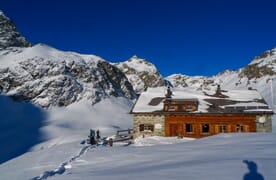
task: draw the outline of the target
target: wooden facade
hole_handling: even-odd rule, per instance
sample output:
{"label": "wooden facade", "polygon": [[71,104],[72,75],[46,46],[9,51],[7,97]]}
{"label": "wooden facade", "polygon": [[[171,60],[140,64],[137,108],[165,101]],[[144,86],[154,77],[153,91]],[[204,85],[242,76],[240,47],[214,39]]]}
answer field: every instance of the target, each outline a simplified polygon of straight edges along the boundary
{"label": "wooden facade", "polygon": [[242,132],[256,132],[256,115],[240,114],[166,114],[165,117],[165,136],[179,136],[195,138],[199,138],[217,134],[221,133]]}

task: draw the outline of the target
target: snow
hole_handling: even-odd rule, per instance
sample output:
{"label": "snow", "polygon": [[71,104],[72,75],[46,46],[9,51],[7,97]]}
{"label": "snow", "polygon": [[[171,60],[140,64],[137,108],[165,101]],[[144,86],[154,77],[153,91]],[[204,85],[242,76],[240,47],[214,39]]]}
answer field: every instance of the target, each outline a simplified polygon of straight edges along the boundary
{"label": "snow", "polygon": [[[150,112],[159,111],[163,110],[163,104],[161,101],[158,105],[154,106],[150,105],[149,102],[154,98],[159,97],[163,97],[164,99],[166,92],[167,87],[161,87],[157,88],[148,88],[147,91],[142,93],[136,103],[135,106],[132,111],[135,113],[144,112]],[[215,91],[207,90],[204,91],[209,95],[205,95],[203,91],[195,89],[196,88],[172,88],[173,95],[172,98],[175,99],[197,99],[199,102],[198,112],[207,112],[208,106],[209,103],[204,99],[219,99],[219,98],[207,96],[215,94]],[[257,91],[253,90],[226,90],[228,91],[222,93],[225,95],[230,97],[228,98],[224,98],[227,99],[238,101],[253,101],[262,99],[262,97]],[[231,106],[248,105],[258,105],[266,106],[266,104],[253,102],[246,102],[248,103],[236,104],[235,104]]]}
{"label": "snow", "polygon": [[138,137],[135,141],[133,146],[146,146],[163,145],[177,144],[179,143],[188,142],[194,140],[194,138],[185,138],[167,137],[153,136],[149,136],[149,137],[142,138],[144,137]]}
{"label": "snow", "polygon": [[0,67],[3,68],[8,67],[12,67],[19,63],[20,62],[29,59],[40,57],[40,58],[49,59],[52,61],[66,61],[64,60],[71,61],[77,60],[80,61],[86,61],[86,62],[90,60],[97,61],[101,60],[103,61],[104,60],[99,57],[94,55],[84,55],[73,52],[67,52],[61,51],[47,45],[43,44],[38,44],[31,47],[23,48],[13,48],[20,52],[16,53],[12,53],[6,54],[4,53],[0,54]]}
{"label": "snow", "polygon": [[[88,146],[82,142],[87,138],[90,128],[100,129],[103,136],[113,136],[118,129],[132,128],[132,117],[129,113],[133,103],[124,98],[107,98],[93,106],[86,100],[76,102],[66,107],[60,108],[54,107],[48,110],[44,110],[30,103],[19,103],[0,95],[0,145],[1,149],[0,162],[0,179],[73,179],[134,179],[159,179],[191,179],[196,180],[207,179],[242,179],[249,171],[246,161],[257,163],[258,171],[266,180],[275,179],[276,175],[276,116],[273,117],[273,133],[239,133],[221,134],[214,136],[195,140],[186,138],[180,139],[175,138],[157,137],[137,138],[135,144],[129,145],[115,142],[114,147],[104,146]],[[273,108],[273,102],[267,84],[270,76],[264,76],[254,83],[254,79],[249,81],[245,78],[239,78],[237,73],[227,72],[216,79],[212,84],[219,83],[224,90],[233,88],[237,90],[223,93],[231,99],[242,101],[249,101],[263,98],[255,91],[246,91],[249,85],[257,89]],[[11,67],[27,58],[41,57],[54,61],[65,59],[69,61],[77,60],[84,62],[92,60],[97,61],[101,58],[90,55],[82,55],[71,52],[63,52],[41,44],[28,48],[14,48],[17,52],[0,56],[0,68]],[[206,78],[202,77],[197,77],[189,80],[188,84],[194,83],[193,88],[185,88],[185,94],[182,89],[173,88],[174,98],[197,98],[200,103],[200,111],[205,112],[209,104],[203,100],[209,97],[199,90]],[[156,106],[147,105],[152,97],[165,97],[166,87],[153,89],[149,88],[147,92],[141,94],[140,99],[137,103],[134,112],[144,112],[163,109],[162,103]],[[132,66],[139,70],[143,70],[143,64],[133,61]],[[209,94],[214,94],[215,86],[209,85],[206,90]],[[47,98],[36,99],[42,104],[48,104]],[[37,86],[38,90],[43,87]],[[86,88],[91,88],[88,84]]]}
{"label": "snow", "polygon": [[226,107],[238,107],[236,106],[241,107],[241,106],[244,107],[257,106],[255,107],[263,106],[261,107],[266,106],[267,106],[267,104],[255,102],[251,102],[247,103],[238,103],[230,105],[223,106]]}
{"label": "snow", "polygon": [[138,58],[137,56],[133,56],[130,60],[126,62],[129,67],[134,69],[138,72],[142,72],[146,71],[152,73],[152,74],[156,73],[156,69],[154,65],[150,63],[150,65],[145,63],[145,60],[143,59]]}
{"label": "snow", "polygon": [[269,112],[271,113],[275,112],[271,109],[253,109],[251,110],[244,110],[244,112]]}
{"label": "snow", "polygon": [[[111,97],[103,100],[99,103],[93,106],[86,100],[80,101],[70,105],[65,108],[60,108],[56,107],[46,111],[30,103],[20,103],[12,101],[10,98],[0,95],[0,115],[1,119],[0,124],[0,138],[1,150],[0,163],[4,162],[25,153],[31,149],[35,151],[40,149],[49,148],[58,145],[82,140],[88,137],[87,136],[90,128],[100,129],[103,134],[107,136],[115,134],[116,130],[121,128],[123,129],[132,128],[132,117],[129,113],[132,103],[128,99]],[[108,109],[105,107],[111,107]]]}
{"label": "snow", "polygon": [[126,76],[131,84],[132,84],[133,88],[137,94],[139,94],[144,91],[147,87],[158,87],[162,85],[163,85],[164,81],[162,76],[158,71],[154,64],[151,63],[144,59],[139,58],[136,56],[132,56],[128,61],[117,63],[112,63],[121,70]]}
{"label": "snow", "polygon": [[268,180],[275,178],[276,158],[276,132],[271,133],[237,133],[223,134],[201,139],[187,141],[175,138],[154,137],[142,139],[138,139],[136,144],[128,146],[122,146],[106,147],[102,146],[94,147],[88,147],[77,142],[66,143],[30,152],[27,153],[17,158],[0,165],[0,175],[1,179],[27,179],[36,178],[38,179],[43,177],[51,179],[91,179],[95,180],[112,179],[131,179],[135,180],[142,179],[162,180],[169,179],[191,179],[196,180],[207,179],[222,179],[226,180],[241,179],[249,172],[247,164],[243,162],[247,160],[256,163],[258,169],[258,173]]}
{"label": "snow", "polygon": [[49,138],[50,135],[50,139],[44,146],[44,144],[34,147],[34,149],[40,149],[41,147],[48,146],[48,147],[70,142],[82,139],[87,137],[90,128],[96,129],[100,129],[101,133],[107,136],[113,135],[117,131],[115,130],[132,128],[133,120],[132,122],[132,117],[129,113],[132,103],[128,100],[124,98],[119,98],[111,97],[101,101],[93,106],[86,100],[83,100],[72,104],[67,107],[58,107],[50,109],[47,121],[48,125],[40,129]]}
{"label": "snow", "polygon": [[117,147],[112,149],[108,148],[101,149],[99,148],[87,153],[78,160],[82,161],[72,164],[73,168],[69,170],[63,175],[54,177],[57,179],[80,179],[89,177],[95,179],[172,179],[215,179],[242,179],[244,175],[248,172],[247,165],[242,161],[247,160],[255,162],[258,167],[258,172],[266,179],[273,179],[276,175],[275,170],[276,144],[274,140],[276,134],[224,134],[216,136],[178,144],[168,145],[157,145],[149,147]]}
{"label": "snow", "polygon": [[274,70],[272,71],[276,71],[276,66],[272,64],[275,64],[276,56],[276,48],[272,49],[272,50],[265,52],[269,54],[267,57],[261,58],[257,58],[252,61],[249,65],[252,65],[257,64],[258,67],[262,67],[265,66],[270,67]]}
{"label": "snow", "polygon": [[[163,110],[163,104],[161,101],[158,105],[154,106],[148,104],[153,98],[160,97],[165,97],[166,92],[167,88],[165,87],[159,87],[157,88],[148,88],[147,91],[142,93],[137,101],[133,110],[134,113],[141,112],[150,112]],[[173,94],[172,98],[177,99],[198,99],[199,101],[199,111],[204,112],[206,112],[208,107],[207,104],[209,104],[202,99],[208,98],[209,97],[203,94],[203,93],[199,91],[195,91],[195,89],[191,88],[173,88],[172,90]]]}
{"label": "snow", "polygon": [[[128,113],[131,107],[131,102],[123,98],[112,98],[106,99],[92,106],[86,101],[81,101],[64,108],[53,108],[47,111],[42,111],[30,104],[14,102],[4,96],[0,98],[1,130],[0,147],[7,147],[9,151],[20,147],[22,128],[20,121],[28,121],[32,122],[45,113],[48,114],[38,122],[44,122],[38,126],[27,126],[23,129],[30,134],[27,140],[35,139],[40,136],[39,141],[22,150],[21,154],[0,164],[0,179],[62,179],[131,179],[135,180],[142,179],[192,179],[196,180],[207,179],[242,179],[248,170],[245,160],[252,161],[257,164],[259,173],[267,180],[275,178],[276,158],[276,116],[273,120],[273,133],[237,133],[223,134],[195,140],[186,138],[180,139],[173,137],[158,137],[138,138],[133,145],[118,144],[114,143],[114,147],[104,146],[88,146],[82,143],[87,137],[90,128],[100,129],[102,136],[111,136],[120,128],[124,129],[132,126],[132,116]],[[20,135],[3,136],[3,132],[8,133],[10,129],[3,125],[3,119],[16,121],[13,125]],[[5,151],[1,150],[1,155],[5,157]],[[35,135],[30,131],[37,131]],[[40,112],[34,117],[36,111]]]}
{"label": "snow", "polygon": [[255,90],[230,90],[232,91],[223,92],[223,94],[224,94],[230,97],[229,98],[229,99],[239,101],[248,101],[252,100],[251,101],[255,99],[262,99],[262,96]]}

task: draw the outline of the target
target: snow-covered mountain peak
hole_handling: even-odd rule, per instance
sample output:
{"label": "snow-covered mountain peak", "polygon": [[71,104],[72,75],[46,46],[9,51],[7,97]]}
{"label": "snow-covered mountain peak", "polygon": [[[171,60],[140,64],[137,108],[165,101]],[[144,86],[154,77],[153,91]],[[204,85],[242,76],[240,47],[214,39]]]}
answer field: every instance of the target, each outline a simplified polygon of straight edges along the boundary
{"label": "snow-covered mountain peak", "polygon": [[9,47],[28,47],[32,45],[18,32],[18,31],[16,27],[12,21],[7,17],[4,15],[3,11],[0,10],[0,49],[3,49]]}
{"label": "snow-covered mountain peak", "polygon": [[26,59],[30,59],[41,58],[46,60],[47,59],[52,61],[63,62],[72,63],[75,61],[98,61],[100,60],[105,61],[100,58],[100,57],[92,55],[84,55],[73,52],[66,52],[58,50],[50,46],[43,44],[37,44],[33,46],[25,48],[19,47],[10,47],[0,51],[0,64],[2,68],[5,67],[11,67],[15,64],[19,63],[26,60]]}
{"label": "snow-covered mountain peak", "polygon": [[144,59],[140,58],[135,55],[128,60],[124,62],[114,64],[124,73],[125,73],[128,79],[134,88],[134,89],[138,94],[145,90],[148,87],[154,87],[163,86],[165,83],[162,76],[157,69],[155,65]]}
{"label": "snow-covered mountain peak", "polygon": [[5,16],[3,11],[1,9],[0,12],[0,16]]}
{"label": "snow-covered mountain peak", "polygon": [[133,56],[132,56],[129,60],[125,62],[129,67],[134,69],[139,72],[148,71],[146,72],[156,73],[158,71],[154,64],[151,63],[145,59],[139,58],[139,57],[135,55]]}
{"label": "snow-covered mountain peak", "polygon": [[171,83],[173,87],[191,87],[195,89],[202,89],[207,87],[208,85],[213,84],[214,84],[214,80],[208,77],[202,76],[189,76],[181,74],[174,74],[164,78]]}

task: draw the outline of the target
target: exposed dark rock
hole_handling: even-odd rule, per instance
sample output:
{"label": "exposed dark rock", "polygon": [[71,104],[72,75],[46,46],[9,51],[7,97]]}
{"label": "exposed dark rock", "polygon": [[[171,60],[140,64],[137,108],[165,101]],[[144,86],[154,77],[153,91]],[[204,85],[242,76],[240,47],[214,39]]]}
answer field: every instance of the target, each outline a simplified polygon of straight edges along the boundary
{"label": "exposed dark rock", "polygon": [[15,25],[9,18],[5,16],[1,10],[0,11],[0,50],[9,47],[28,47],[32,45],[18,32],[18,31]]}

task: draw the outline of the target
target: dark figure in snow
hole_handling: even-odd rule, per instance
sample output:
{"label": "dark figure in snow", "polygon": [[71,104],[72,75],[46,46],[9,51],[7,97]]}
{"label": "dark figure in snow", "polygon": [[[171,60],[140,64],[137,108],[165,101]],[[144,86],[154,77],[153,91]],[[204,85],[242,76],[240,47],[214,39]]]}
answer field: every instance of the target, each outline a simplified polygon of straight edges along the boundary
{"label": "dark figure in snow", "polygon": [[261,174],[257,172],[257,165],[256,163],[252,161],[245,160],[243,161],[246,165],[247,163],[248,170],[249,168],[249,172],[245,174],[243,180],[264,180],[264,178]]}
{"label": "dark figure in snow", "polygon": [[109,138],[108,142],[111,148],[113,145],[113,139],[111,138]]}
{"label": "dark figure in snow", "polygon": [[99,140],[101,138],[99,128],[96,132],[96,139]]}
{"label": "dark figure in snow", "polygon": [[90,144],[93,145],[95,144],[95,131],[92,129],[90,129],[90,135],[89,136],[90,140]]}

